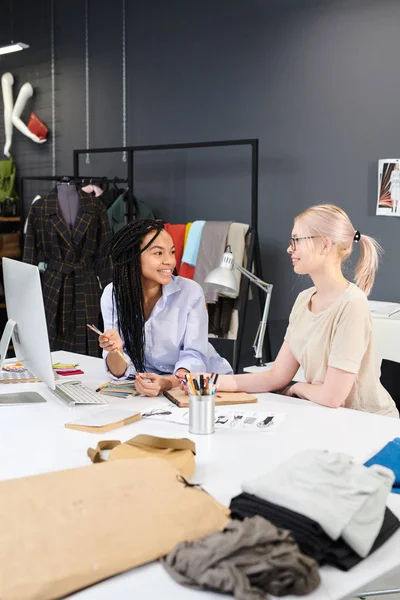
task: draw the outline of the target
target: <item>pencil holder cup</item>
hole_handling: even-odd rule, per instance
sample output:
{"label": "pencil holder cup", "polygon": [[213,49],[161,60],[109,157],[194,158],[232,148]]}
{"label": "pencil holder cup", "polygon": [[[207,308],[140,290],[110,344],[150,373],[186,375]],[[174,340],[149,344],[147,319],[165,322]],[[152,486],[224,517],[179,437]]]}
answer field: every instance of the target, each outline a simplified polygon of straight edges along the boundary
{"label": "pencil holder cup", "polygon": [[211,434],[215,432],[215,404],[214,395],[189,395],[189,432],[196,435]]}

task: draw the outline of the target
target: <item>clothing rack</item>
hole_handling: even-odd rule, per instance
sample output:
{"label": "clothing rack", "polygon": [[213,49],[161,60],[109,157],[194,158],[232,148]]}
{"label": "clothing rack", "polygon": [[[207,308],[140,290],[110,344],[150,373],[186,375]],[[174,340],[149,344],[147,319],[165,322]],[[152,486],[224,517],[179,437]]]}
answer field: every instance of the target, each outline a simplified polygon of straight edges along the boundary
{"label": "clothing rack", "polygon": [[38,181],[61,182],[67,180],[72,183],[75,182],[92,184],[90,183],[129,183],[127,178],[120,179],[122,178],[95,177],[91,176],[89,177],[85,177],[65,176],[67,175],[59,176],[24,176],[19,179],[20,183],[21,209],[21,219],[22,221],[23,212],[24,190],[26,181]]}
{"label": "clothing rack", "polygon": [[[251,152],[251,215],[250,230],[251,236],[246,269],[252,270],[254,264],[254,273],[262,280],[262,271],[261,258],[258,235],[258,185],[259,163],[259,140],[255,138],[240,139],[217,141],[137,146],[109,147],[89,149],[74,149],[73,154],[73,165],[74,179],[79,179],[79,155],[87,154],[126,153],[128,196],[128,222],[133,219],[134,194],[134,158],[137,153],[152,151],[161,151],[240,146],[250,146]],[[239,297],[239,321],[237,338],[234,342],[234,348],[233,369],[236,374],[239,368],[240,355],[243,339],[245,321],[247,309],[247,301],[249,290],[249,280],[243,276]],[[271,354],[268,325],[264,341],[264,349],[267,361],[271,361]],[[261,315],[263,310],[265,299],[261,290],[257,288]]]}
{"label": "clothing rack", "polygon": [[29,181],[58,182],[62,182],[67,180],[71,183],[78,182],[82,184],[87,183],[87,184],[96,183],[128,183],[128,178],[122,178],[96,177],[92,176],[88,177],[62,176],[55,175],[57,176],[24,176],[19,179],[20,185],[19,185],[21,201],[20,204],[21,228],[21,232],[22,234],[24,223],[24,202],[25,182]]}

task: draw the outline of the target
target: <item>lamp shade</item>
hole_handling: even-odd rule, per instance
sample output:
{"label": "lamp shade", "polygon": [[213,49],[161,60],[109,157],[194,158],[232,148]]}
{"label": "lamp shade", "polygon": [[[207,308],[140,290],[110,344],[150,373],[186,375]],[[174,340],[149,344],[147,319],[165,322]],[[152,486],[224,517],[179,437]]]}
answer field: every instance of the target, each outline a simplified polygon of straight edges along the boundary
{"label": "lamp shade", "polygon": [[230,252],[225,252],[219,267],[216,268],[209,273],[205,279],[205,283],[211,287],[223,292],[238,293],[238,282],[233,272],[234,266],[234,255]]}

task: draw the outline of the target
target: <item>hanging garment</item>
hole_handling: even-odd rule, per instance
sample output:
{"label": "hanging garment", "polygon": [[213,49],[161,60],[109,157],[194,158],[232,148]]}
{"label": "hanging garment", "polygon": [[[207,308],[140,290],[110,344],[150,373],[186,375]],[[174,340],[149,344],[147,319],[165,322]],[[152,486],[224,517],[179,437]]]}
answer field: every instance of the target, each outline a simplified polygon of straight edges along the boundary
{"label": "hanging garment", "polygon": [[136,220],[141,219],[156,219],[157,217],[155,213],[151,207],[150,207],[144,202],[135,198],[136,210],[135,214],[134,212],[134,217]]}
{"label": "hanging garment", "polygon": [[191,227],[193,223],[192,222],[188,222],[186,225],[185,231],[184,242],[184,249],[186,246],[187,240]]}
{"label": "hanging garment", "polygon": [[111,228],[112,234],[115,234],[126,225],[125,210],[125,205],[124,196],[122,193],[117,199],[107,210],[107,214]]}
{"label": "hanging garment", "polygon": [[[236,299],[239,294],[241,282],[241,274],[237,269],[233,269],[233,273],[238,283],[238,293],[232,292],[219,292],[218,298],[216,302],[208,305],[210,320],[214,325],[215,331],[210,330],[210,333],[214,333],[218,330],[220,331],[219,336],[228,339],[237,340],[239,321],[238,301],[230,303],[226,302],[227,298]],[[227,239],[227,246],[230,246],[235,261],[239,266],[247,267],[247,254],[249,239],[247,235],[249,227],[247,224],[237,223],[232,223],[230,226]],[[252,299],[251,288],[249,288],[248,300]],[[225,327],[228,321],[228,328]]]}
{"label": "hanging garment", "polygon": [[[243,493],[232,499],[230,506],[232,518],[242,520],[247,517],[259,515],[271,522],[277,527],[290,530],[293,537],[298,544],[301,551],[317,561],[321,565],[328,564],[346,572],[361,562],[362,558],[351,549],[341,537],[335,541],[328,536],[317,522],[303,515],[272,503],[250,494]],[[386,508],[383,524],[369,554],[370,555],[384,544],[400,527],[400,522],[390,509]]]}
{"label": "hanging garment", "polygon": [[[182,257],[181,266],[179,271],[179,275],[186,278],[194,280],[195,266],[185,263],[185,251],[187,247],[188,242],[190,233],[193,223],[194,222],[189,222],[186,226],[185,230],[184,241],[184,252]],[[201,229],[200,234],[201,236]],[[200,243],[200,238],[199,241]],[[196,257],[197,259],[197,254]]]}
{"label": "hanging garment", "polygon": [[197,260],[202,234],[203,229],[206,221],[196,221],[192,223],[189,231],[185,245],[182,260],[185,263],[194,267],[196,266]]}
{"label": "hanging garment", "polygon": [[179,583],[196,589],[213,590],[232,595],[238,600],[265,600],[267,592],[276,596],[309,594],[319,586],[320,581],[317,562],[300,552],[298,547],[288,531],[277,528],[259,515],[242,521],[229,521],[224,531],[212,533],[193,542],[181,542],[161,562],[171,576]]}
{"label": "hanging garment", "polygon": [[[227,238],[227,246],[230,246],[232,254],[233,254],[235,263],[246,268],[245,259],[245,245],[246,235],[249,229],[249,224],[237,223],[235,222],[230,225]],[[221,292],[220,295],[232,298],[238,297],[240,288],[241,278],[241,272],[234,268],[233,272],[238,284],[238,292]]]}
{"label": "hanging garment", "polygon": [[2,204],[7,198],[11,198],[17,201],[18,197],[15,189],[16,173],[16,166],[13,161],[12,156],[8,156],[10,157],[0,160],[0,204]]}
{"label": "hanging garment", "polygon": [[[25,221],[23,233],[26,235],[28,226],[28,216]],[[36,195],[32,201],[31,205],[32,204],[36,203],[35,202],[41,198],[41,196],[40,195]]]}
{"label": "hanging garment", "polygon": [[194,280],[202,286],[204,291],[205,297],[207,303],[215,303],[218,298],[218,290],[212,288],[204,283],[206,277],[211,271],[219,266],[221,262],[227,243],[227,236],[231,222],[219,222],[207,221],[203,228],[197,259]]}
{"label": "hanging garment", "polygon": [[87,193],[94,193],[96,197],[97,197],[103,194],[103,190],[98,186],[96,185],[90,184],[82,188],[82,192],[83,191]]}
{"label": "hanging garment", "polygon": [[179,274],[184,247],[184,241],[186,226],[185,224],[174,224],[166,223],[164,226],[166,231],[170,234],[173,240],[175,247],[176,270]]}
{"label": "hanging garment", "polygon": [[80,204],[74,228],[72,233],[62,217],[55,189],[44,197],[36,201],[30,208],[23,257],[24,261],[31,264],[45,263],[46,269],[42,276],[42,289],[51,351],[62,350],[98,356],[98,343],[97,336],[91,333],[86,326],[87,323],[98,323],[100,308],[101,283],[103,287],[110,281],[110,273],[106,266],[106,261],[98,261],[99,248],[110,238],[110,229],[106,211],[98,198],[79,190]]}
{"label": "hanging garment", "polygon": [[353,461],[352,457],[345,454],[311,449],[300,452],[283,463],[278,468],[242,485],[243,491],[307,516],[318,522],[329,537],[335,541],[340,537],[360,556],[365,557],[369,553],[382,526],[386,507],[386,502],[395,478],[392,471],[380,465],[374,465],[368,468]]}
{"label": "hanging garment", "polygon": [[[126,210],[127,192],[125,191],[117,197],[108,207],[107,213],[112,231],[114,234],[122,228],[126,223]],[[133,220],[144,219],[156,219],[155,215],[151,208],[148,205],[134,197],[133,216]]]}
{"label": "hanging garment", "polygon": [[229,332],[235,300],[236,299],[220,297],[216,303],[208,305],[209,323],[209,333],[213,334],[220,338],[226,338]]}
{"label": "hanging garment", "polygon": [[122,194],[123,196],[125,189],[118,187],[116,183],[110,186],[110,180],[105,179],[102,183],[103,192],[100,197],[102,202],[106,207],[107,209],[111,207]]}
{"label": "hanging garment", "polygon": [[181,262],[181,266],[179,272],[179,276],[189,279],[194,280],[195,271],[195,267],[194,267],[183,262]]}

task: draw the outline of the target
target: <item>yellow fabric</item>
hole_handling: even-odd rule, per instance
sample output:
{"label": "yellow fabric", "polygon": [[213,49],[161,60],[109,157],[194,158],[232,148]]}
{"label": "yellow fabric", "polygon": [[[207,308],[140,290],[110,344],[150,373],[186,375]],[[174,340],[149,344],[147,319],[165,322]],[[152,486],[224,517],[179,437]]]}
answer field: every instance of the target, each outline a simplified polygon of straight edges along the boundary
{"label": "yellow fabric", "polygon": [[184,247],[185,249],[187,239],[190,229],[192,225],[192,222],[190,222],[186,224],[186,227],[184,237]]}
{"label": "yellow fabric", "polygon": [[351,284],[344,294],[323,311],[317,314],[312,313],[310,309],[310,299],[316,291],[315,287],[306,290],[299,295],[293,307],[285,337],[296,359],[304,370],[306,381],[312,384],[323,384],[328,366],[356,374],[356,381],[343,406],[349,408],[396,417],[399,415],[394,402],[380,382],[380,360],[375,350],[372,337],[372,320],[366,296],[355,284]]}

